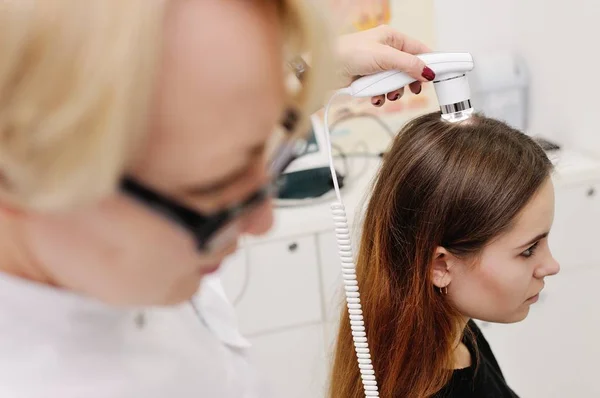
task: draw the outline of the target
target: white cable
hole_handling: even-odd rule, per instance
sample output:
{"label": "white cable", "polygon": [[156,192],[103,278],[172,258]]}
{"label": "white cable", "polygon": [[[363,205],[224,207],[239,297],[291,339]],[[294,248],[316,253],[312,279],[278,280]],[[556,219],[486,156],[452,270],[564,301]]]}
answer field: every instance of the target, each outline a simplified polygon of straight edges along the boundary
{"label": "white cable", "polygon": [[326,140],[331,173],[338,202],[331,204],[332,213],[335,226],[335,234],[340,256],[345,294],[349,315],[352,335],[362,381],[365,397],[379,397],[378,388],[372,363],[367,338],[359,292],[358,282],[356,276],[356,266],[353,259],[350,232],[344,205],[342,201],[333,160],[328,119],[329,109],[334,99],[340,95],[349,94],[349,90],[345,89],[336,92],[329,101],[325,109],[324,122]]}
{"label": "white cable", "polygon": [[337,199],[340,205],[342,201],[341,198],[340,191],[337,179],[337,174],[334,167],[332,151],[332,146],[330,137],[329,124],[329,111],[332,104],[335,98],[342,95],[348,94],[349,90],[343,89],[334,93],[326,106],[324,116],[324,123],[326,144],[327,152],[329,160],[329,164]]}

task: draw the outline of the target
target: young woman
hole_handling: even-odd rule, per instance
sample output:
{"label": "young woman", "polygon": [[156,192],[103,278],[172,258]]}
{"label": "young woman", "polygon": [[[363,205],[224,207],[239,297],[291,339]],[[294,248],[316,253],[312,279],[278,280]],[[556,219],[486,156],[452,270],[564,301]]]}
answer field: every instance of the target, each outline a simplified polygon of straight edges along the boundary
{"label": "young woman", "polygon": [[[471,319],[505,323],[518,322],[525,318],[544,286],[544,278],[557,273],[560,267],[550,253],[547,238],[553,221],[554,195],[550,174],[553,167],[544,152],[532,139],[501,122],[476,115],[462,122],[452,124],[442,120],[438,112],[414,119],[398,135],[379,172],[365,217],[357,263],[357,271],[368,339],[381,397],[393,398],[456,397],[477,397],[512,398],[517,396],[507,384],[489,346]],[[345,309],[342,315],[333,368],[330,397],[335,398],[356,398],[364,396]]]}

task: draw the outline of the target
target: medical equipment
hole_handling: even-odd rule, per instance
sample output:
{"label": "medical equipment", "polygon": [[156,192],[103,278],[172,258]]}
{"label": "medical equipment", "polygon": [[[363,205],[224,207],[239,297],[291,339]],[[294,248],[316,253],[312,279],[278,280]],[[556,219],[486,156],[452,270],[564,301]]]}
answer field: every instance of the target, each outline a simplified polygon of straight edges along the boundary
{"label": "medical equipment", "polygon": [[[274,204],[278,208],[284,208],[306,206],[332,201],[335,194],[332,180],[326,146],[325,129],[319,116],[315,115],[311,120],[311,128],[305,141],[300,142],[294,159],[278,178],[276,182],[278,189]],[[333,145],[334,157],[341,161],[337,164],[340,168],[336,170],[338,184],[340,188],[352,182],[362,174],[353,168],[354,164],[349,158],[365,158],[383,156],[380,151],[370,151],[368,143],[359,139],[352,148]],[[358,119],[369,119],[392,141],[395,135],[392,129],[378,116],[367,112],[355,113],[347,111],[329,127],[329,131],[334,135],[337,126]],[[368,162],[362,162],[362,171],[367,166]],[[339,129],[343,133],[348,130]]]}
{"label": "medical equipment", "polygon": [[328,157],[325,148],[327,143],[322,122],[316,114],[311,117],[311,130],[310,130],[306,140],[300,141],[296,151],[294,160],[288,165],[284,171],[284,173],[288,173],[320,167],[328,165]]}
{"label": "medical equipment", "polygon": [[[312,203],[314,198],[320,198],[332,190],[334,186],[328,166],[329,162],[326,149],[325,131],[317,115],[311,117],[311,128],[306,140],[299,140],[295,152],[294,158],[281,174],[276,181],[277,187],[276,206],[292,206],[303,202]],[[344,176],[338,172],[337,182],[339,186],[343,186]],[[331,199],[328,194],[328,200]]]}
{"label": "medical equipment", "polygon": [[[370,97],[385,94],[405,86],[417,80],[402,72],[398,71],[388,71],[360,78],[347,87],[336,92],[331,98],[325,109],[324,122],[330,168],[337,199],[331,206],[342,269],[342,274],[354,345],[358,361],[365,397],[379,397],[375,373],[372,363],[360,299],[359,289],[353,257],[350,232],[344,205],[342,201],[334,167],[331,145],[328,114],[333,100],[339,95],[349,95],[353,97]],[[468,53],[431,53],[417,56],[436,73],[436,79],[433,83],[441,110],[443,120],[450,122],[458,122],[468,119],[472,114],[471,95],[466,74],[474,68],[473,57]]]}
{"label": "medical equipment", "polygon": [[[333,189],[333,184],[330,172],[328,166],[316,167],[304,170],[300,170],[282,174],[280,178],[280,183],[277,195],[278,201],[298,200],[318,198],[329,192]],[[337,184],[342,188],[344,181],[344,175],[337,175]]]}

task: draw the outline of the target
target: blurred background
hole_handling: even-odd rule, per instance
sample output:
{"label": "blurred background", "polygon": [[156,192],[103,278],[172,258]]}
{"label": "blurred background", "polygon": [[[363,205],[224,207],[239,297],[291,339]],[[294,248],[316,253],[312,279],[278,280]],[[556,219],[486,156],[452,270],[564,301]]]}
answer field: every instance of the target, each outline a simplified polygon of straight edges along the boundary
{"label": "blurred background", "polygon": [[[556,214],[550,246],[563,267],[559,276],[548,278],[545,290],[525,321],[514,325],[480,324],[495,353],[510,385],[522,397],[600,397],[600,386],[594,378],[600,351],[600,316],[597,286],[600,282],[600,253],[594,249],[600,242],[600,136],[596,120],[600,103],[594,94],[600,85],[595,73],[600,66],[600,58],[592,40],[600,34],[600,2],[589,0],[555,1],[529,0],[333,0],[318,3],[342,33],[388,24],[427,43],[437,51],[471,52],[477,65],[470,77],[475,109],[504,120],[540,140],[555,164]],[[253,343],[253,354],[264,376],[275,389],[275,395],[288,398],[324,397],[330,356],[342,302],[340,268],[329,208],[332,197],[327,187],[313,193],[301,184],[307,170],[313,179],[327,164],[322,151],[322,114],[313,117],[314,141],[288,172],[289,181],[295,181],[278,201],[275,227],[266,237],[247,239],[223,269],[223,280],[227,293],[236,306],[241,329]],[[375,110],[367,100],[340,100],[332,110],[332,133],[339,171],[344,177],[342,193],[355,236],[365,198],[382,153],[402,124],[416,115],[438,109],[433,90],[428,86],[418,98],[407,92],[401,100]]]}

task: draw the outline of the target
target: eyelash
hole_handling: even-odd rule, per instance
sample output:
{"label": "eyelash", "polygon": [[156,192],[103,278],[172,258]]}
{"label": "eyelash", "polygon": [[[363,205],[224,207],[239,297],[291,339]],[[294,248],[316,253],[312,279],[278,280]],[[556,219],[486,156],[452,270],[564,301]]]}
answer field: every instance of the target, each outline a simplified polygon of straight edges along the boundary
{"label": "eyelash", "polygon": [[522,257],[528,258],[533,257],[539,245],[539,241],[537,242],[522,253],[521,254]]}

